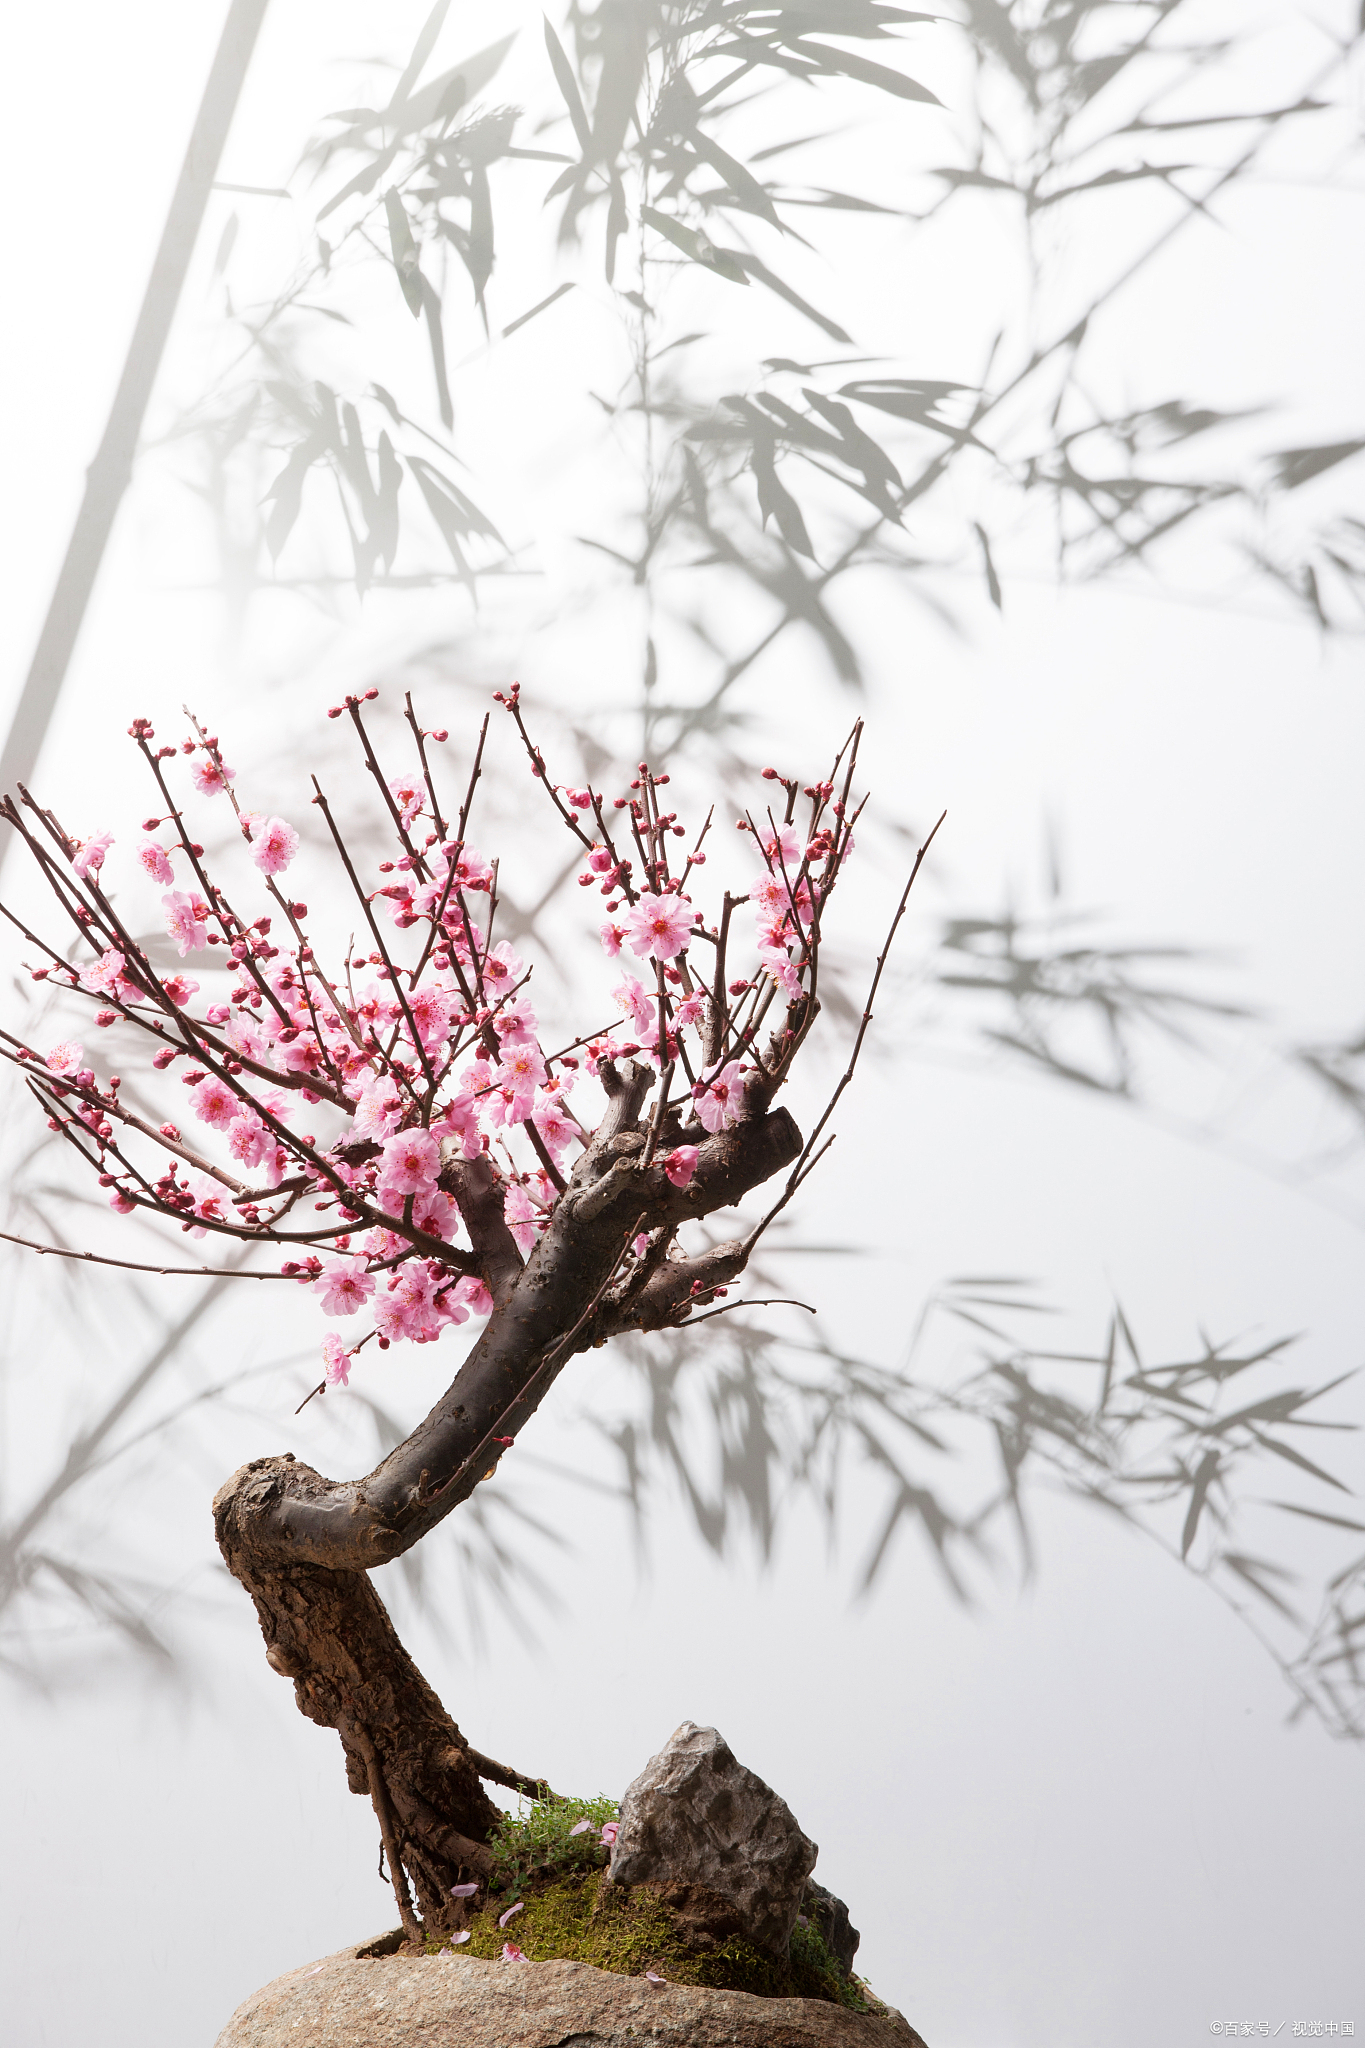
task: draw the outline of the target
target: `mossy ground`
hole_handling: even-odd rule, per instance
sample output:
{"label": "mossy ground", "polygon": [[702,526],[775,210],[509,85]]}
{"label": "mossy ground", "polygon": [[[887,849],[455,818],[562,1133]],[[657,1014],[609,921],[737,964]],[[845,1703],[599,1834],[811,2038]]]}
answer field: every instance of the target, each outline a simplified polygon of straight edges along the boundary
{"label": "mossy ground", "polygon": [[[648,1887],[613,1886],[603,1870],[585,1869],[543,1875],[514,1892],[497,1894],[470,1922],[470,1939],[456,1952],[484,1959],[498,1959],[509,1940],[531,1961],[558,1959],[580,1961],[617,1974],[639,1975],[649,1969],[671,1982],[745,1991],[757,1995],[821,1999],[858,2011],[871,2010],[860,1981],[844,1975],[814,1927],[797,1927],[792,1937],[790,1963],[784,1967],[736,1936],[704,1954],[685,1946],[666,1907]],[[503,1930],[498,1917],[518,1897],[523,1907]],[[431,1941],[428,1952],[435,1953],[446,1945]]]}

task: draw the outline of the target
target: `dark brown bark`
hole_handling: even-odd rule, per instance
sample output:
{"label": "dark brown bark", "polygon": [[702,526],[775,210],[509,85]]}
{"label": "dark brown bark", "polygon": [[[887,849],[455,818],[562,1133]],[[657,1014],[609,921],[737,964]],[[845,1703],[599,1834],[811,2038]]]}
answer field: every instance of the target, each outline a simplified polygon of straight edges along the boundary
{"label": "dark brown bark", "polygon": [[288,1457],[257,1460],[232,1476],[214,1500],[217,1535],[227,1564],[252,1597],[272,1670],[293,1680],[297,1705],[305,1717],[340,1734],[350,1789],[373,1800],[402,1907],[404,1868],[412,1882],[423,1923],[433,1932],[448,1932],[461,1925],[462,1907],[450,1897],[451,1886],[486,1875],[489,1865],[485,1842],[498,1817],[463,1735],[403,1647],[367,1574],[304,1564],[261,1563],[252,1553],[251,1526],[260,1502],[296,1469]]}
{"label": "dark brown bark", "polygon": [[[690,1259],[666,1256],[677,1226],[735,1203],[798,1156],[802,1137],[786,1111],[767,1112],[704,1139],[693,1179],[685,1190],[672,1186],[660,1161],[642,1167],[647,1135],[637,1119],[652,1077],[642,1068],[603,1069],[609,1107],[524,1267],[508,1232],[484,1162],[452,1164],[444,1177],[460,1208],[496,1307],[443,1399],[405,1441],[363,1480],[333,1482],[288,1455],[254,1460],[227,1480],[214,1501],[217,1540],[230,1570],[252,1596],[272,1669],[293,1680],[300,1711],[341,1736],[351,1790],[372,1797],[406,1928],[417,1936],[405,1871],[427,1930],[443,1934],[460,1926],[465,1910],[450,1888],[488,1873],[487,1841],[499,1815],[480,1778],[527,1791],[544,1783],[474,1753],[400,1643],[366,1568],[404,1553],[487,1478],[570,1357],[622,1329],[681,1326],[696,1299],[743,1270],[751,1244],[741,1239]],[[651,1234],[650,1250],[617,1278],[627,1247],[640,1230]]]}

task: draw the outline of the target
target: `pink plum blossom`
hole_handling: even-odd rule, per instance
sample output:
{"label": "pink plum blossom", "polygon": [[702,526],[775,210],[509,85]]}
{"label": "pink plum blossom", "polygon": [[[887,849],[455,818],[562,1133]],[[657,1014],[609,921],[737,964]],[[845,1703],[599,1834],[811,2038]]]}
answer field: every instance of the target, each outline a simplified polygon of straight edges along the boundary
{"label": "pink plum blossom", "polygon": [[[400,1268],[388,1291],[378,1296],[374,1308],[376,1330],[389,1342],[404,1341],[429,1342],[439,1337],[443,1322],[442,1305],[436,1299],[431,1269],[424,1262],[414,1262]],[[447,1314],[444,1320],[464,1320],[463,1313]]]}
{"label": "pink plum blossom", "polygon": [[619,955],[623,938],[626,936],[624,927],[608,920],[600,926],[600,936],[602,947],[608,958],[615,958]]}
{"label": "pink plum blossom", "polygon": [[191,770],[191,778],[196,789],[201,795],[210,796],[226,789],[228,783],[235,778],[235,770],[207,755],[193,763]]}
{"label": "pink plum blossom", "polygon": [[451,889],[487,890],[491,884],[492,874],[491,864],[472,848],[459,846],[458,841],[445,843],[442,853],[453,866],[454,879]]}
{"label": "pink plum blossom", "polygon": [[270,876],[283,872],[290,864],[297,853],[300,841],[297,831],[281,818],[271,816],[258,833],[254,834],[253,862],[263,874]]}
{"label": "pink plum blossom", "polygon": [[370,1082],[362,1089],[353,1118],[352,1135],[363,1140],[383,1138],[393,1131],[401,1115],[401,1102],[395,1083],[385,1075]]}
{"label": "pink plum blossom", "polygon": [[693,928],[693,911],[681,896],[644,893],[626,914],[626,927],[629,944],[637,956],[665,960],[672,959],[686,948]]}
{"label": "pink plum blossom", "polygon": [[641,983],[629,974],[625,974],[621,984],[612,990],[613,999],[624,1014],[630,1017],[637,1033],[644,1033],[654,1022],[654,1009]]}
{"label": "pink plum blossom", "polygon": [[[227,1212],[227,1192],[221,1185],[205,1176],[199,1176],[191,1189],[194,1199],[194,1215],[218,1222],[232,1221]],[[200,1239],[206,1234],[202,1227],[191,1228],[190,1235]]]}
{"label": "pink plum blossom", "polygon": [[147,839],[137,848],[137,859],[153,880],[164,885],[171,885],[174,881],[174,872],[166,849],[156,841]]}
{"label": "pink plum blossom", "polygon": [[485,984],[495,996],[511,988],[522,977],[524,964],[505,940],[492,949],[483,963],[483,976]]}
{"label": "pink plum blossom", "polygon": [[217,1076],[207,1076],[190,1090],[189,1100],[196,1116],[202,1121],[215,1128],[226,1129],[241,1112],[240,1098]]}
{"label": "pink plum blossom", "polygon": [[562,1102],[556,1094],[546,1094],[541,1097],[532,1119],[547,1148],[557,1160],[570,1143],[581,1138],[578,1126],[567,1113]]}
{"label": "pink plum blossom", "polygon": [[77,851],[71,858],[74,871],[79,878],[86,879],[92,874],[97,875],[103,864],[107,852],[113,841],[113,834],[106,830],[95,834],[79,843]]}
{"label": "pink plum blossom", "polygon": [[388,1137],[383,1146],[380,1176],[385,1187],[401,1195],[424,1193],[435,1180],[440,1170],[440,1144],[428,1131],[417,1127]]}
{"label": "pink plum blossom", "polygon": [[178,973],[165,978],[162,983],[163,990],[176,1006],[182,1008],[186,1006],[194,994],[199,992],[200,984],[192,978]]}
{"label": "pink plum blossom", "polygon": [[76,1041],[63,1041],[54,1046],[46,1055],[45,1063],[50,1072],[60,1075],[73,1074],[81,1068],[84,1058],[84,1047]]}
{"label": "pink plum blossom", "polygon": [[680,1189],[688,1186],[695,1172],[699,1156],[699,1148],[689,1145],[680,1145],[672,1150],[662,1161],[667,1179]]}
{"label": "pink plum blossom", "polygon": [[784,866],[789,876],[794,876],[800,867],[802,856],[802,842],[794,826],[785,826],[775,835],[771,829],[765,834],[760,834],[759,843],[770,864]]}
{"label": "pink plum blossom", "polygon": [[112,945],[100,955],[93,967],[88,967],[82,976],[84,987],[99,995],[120,995],[127,986],[123,972],[128,963],[120,952],[116,952]]}
{"label": "pink plum blossom", "polygon": [[537,1241],[540,1216],[526,1189],[518,1184],[508,1189],[504,1199],[504,1218],[514,1240],[524,1256],[529,1255]]}
{"label": "pink plum blossom", "polygon": [[210,907],[201,898],[182,892],[172,891],[163,896],[162,901],[166,914],[167,927],[182,958],[192,951],[203,949],[207,942],[207,922]]}
{"label": "pink plum blossom", "polygon": [[433,985],[413,991],[408,998],[408,1006],[423,1046],[428,1048],[447,1034],[452,1016],[459,1007],[460,1000],[457,993]]}
{"label": "pink plum blossom", "polygon": [[784,947],[761,947],[760,958],[764,968],[789,1001],[795,1001],[803,993],[798,966],[790,957]]}
{"label": "pink plum blossom", "polygon": [[746,1086],[739,1061],[733,1060],[716,1070],[704,1074],[696,1095],[696,1112],[705,1129],[712,1133],[731,1127],[738,1121],[743,1107]]}
{"label": "pink plum blossom", "polygon": [[283,1149],[258,1116],[243,1110],[227,1126],[229,1152],[248,1168],[261,1170],[269,1185],[277,1185],[282,1176],[284,1155]]}
{"label": "pink plum blossom", "polygon": [[696,1025],[703,1016],[706,1005],[706,995],[698,990],[678,1004],[674,1012],[673,1021],[676,1028],[680,1030]]}
{"label": "pink plum blossom", "polygon": [[489,1108],[497,1121],[493,1106],[500,1096],[504,1105],[502,1121],[521,1122],[530,1112],[536,1089],[546,1080],[545,1062],[534,1041],[519,1041],[504,1045],[502,1061],[492,1077],[495,1094]]}
{"label": "pink plum blossom", "polygon": [[505,1942],[502,1951],[502,1959],[514,1962],[526,1962],[527,1958],[524,1953],[515,1943]]}
{"label": "pink plum blossom", "polygon": [[322,1350],[325,1372],[325,1382],[327,1386],[348,1385],[353,1354],[347,1350],[338,1334],[328,1331],[322,1338]]}
{"label": "pink plum blossom", "polygon": [[362,1255],[337,1260],[323,1267],[322,1274],[313,1284],[312,1291],[320,1297],[325,1314],[338,1316],[355,1314],[374,1292],[375,1282],[366,1270],[367,1261]]}
{"label": "pink plum blossom", "polygon": [[610,1847],[615,1844],[619,1830],[620,1822],[608,1821],[602,1825],[600,1838],[602,1843]]}
{"label": "pink plum blossom", "polygon": [[523,996],[501,1005],[491,1021],[501,1042],[534,1039],[537,1028],[537,1020],[535,1011],[528,999]]}
{"label": "pink plum blossom", "polygon": [[431,1189],[414,1196],[413,1223],[418,1229],[447,1242],[453,1240],[459,1227],[460,1217],[458,1207],[451,1197],[439,1189]]}
{"label": "pink plum blossom", "polygon": [[492,1313],[493,1305],[492,1297],[485,1283],[475,1275],[462,1277],[453,1291],[458,1301],[476,1316],[486,1316]]}
{"label": "pink plum blossom", "polygon": [[411,824],[423,807],[426,796],[425,784],[419,774],[394,776],[388,783],[389,790],[395,801],[405,828]]}
{"label": "pink plum blossom", "polygon": [[466,1090],[455,1095],[432,1125],[433,1132],[459,1139],[465,1159],[477,1158],[482,1148],[476,1101],[473,1095]]}

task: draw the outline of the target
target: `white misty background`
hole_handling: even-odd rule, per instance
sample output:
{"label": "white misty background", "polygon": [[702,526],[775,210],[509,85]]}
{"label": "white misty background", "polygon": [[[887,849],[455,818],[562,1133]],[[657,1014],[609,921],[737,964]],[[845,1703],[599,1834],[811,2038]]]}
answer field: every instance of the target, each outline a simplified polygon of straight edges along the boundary
{"label": "white misty background", "polygon": [[[1058,1352],[1102,1348],[1116,1300],[1148,1360],[1297,1339],[1275,1385],[1315,1387],[1360,1366],[1365,1185],[1352,1124],[1284,1049],[1350,1045],[1362,1026],[1362,686],[1355,586],[1312,551],[1359,512],[1358,468],[1343,463],[1272,504],[1217,508],[1102,576],[1090,542],[1057,552],[1066,521],[983,463],[908,516],[901,550],[929,567],[854,577],[829,605],[864,657],[856,691],[798,627],[737,683],[719,749],[809,772],[860,712],[878,807],[858,931],[871,942],[903,825],[947,814],[876,1040],[792,1237],[829,1250],[773,1261],[839,1354],[900,1371],[924,1308],[957,1276],[1008,1276],[1054,1316],[1015,1316],[1018,1341]],[[870,1590],[859,1592],[885,1501],[853,1446],[834,1529],[794,1487],[768,1560],[735,1491],[709,1545],[680,1487],[661,1475],[637,1531],[594,1417],[639,1414],[639,1376],[596,1356],[568,1373],[468,1540],[451,1524],[423,1546],[421,1586],[380,1573],[413,1653],[472,1742],[573,1791],[617,1793],[680,1719],[711,1722],[790,1802],[864,1936],[858,1966],[936,2048],[1140,2048],[1208,2039],[1211,2021],[1364,2020],[1360,1748],[1284,1682],[1299,1639],[1248,1587],[1245,1619],[1199,1574],[1044,1472],[1029,1490],[1033,1571],[999,1516],[957,1602],[913,1522],[895,1533]],[[471,596],[419,537],[403,583],[355,595],[331,503],[311,496],[266,589],[225,560],[204,488],[202,393],[233,389],[228,311],[251,305],[307,253],[320,195],[293,173],[323,115],[390,87],[429,11],[274,0],[219,175],[294,197],[214,193],[121,513],[35,782],[81,830],[140,817],[121,735],[138,712],[172,732],[183,700],[203,714],[261,805],[298,818],[309,750],[336,742],[321,713],[349,687],[411,688],[456,737],[488,691],[518,675],[561,745],[638,758],[642,641],[657,629],[661,690],[704,695],[710,654],[575,535],[630,536],[631,421],[602,423],[631,366],[593,228],[566,299],[490,349],[466,291],[446,332],[462,483],[510,544],[511,561]],[[237,2000],[278,1972],[390,1924],[370,1808],[346,1793],[334,1739],[300,1720],[211,1544],[210,1493],[240,1459],[287,1448],[337,1474],[371,1461],[377,1403],[408,1427],[448,1377],[449,1361],[387,1359],[296,1418],[319,1332],[308,1306],[227,1295],[207,1306],[41,1528],[51,1556],[94,1577],[69,1599],[51,1574],[6,1608],[3,1958],[8,2039],[207,2048]],[[927,224],[814,213],[800,286],[855,338],[846,351],[768,294],[689,273],[669,287],[714,337],[698,379],[709,400],[762,384],[759,357],[879,356],[899,374],[976,384],[997,328],[1042,344],[1172,218],[1185,223],[1086,337],[1085,396],[1107,418],[1181,399],[1229,415],[1207,472],[1274,476],[1267,454],[1361,437],[1358,70],[1330,64],[1354,11],[1207,7],[1180,8],[1170,42],[1246,38],[1201,71],[1224,113],[1292,99],[1322,71],[1339,112],[1284,129],[1204,216],[1143,185],[1037,213],[1029,241],[996,191],[971,192]],[[1,720],[17,698],[109,403],[220,24],[211,13],[142,1],[129,17],[82,4],[13,21],[4,385],[10,394]],[[192,1305],[193,1283],[88,1283],[12,1254],[4,1260],[1,1518],[9,1530],[60,1477],[71,1446]],[[1141,971],[1247,1015],[1189,1014],[1193,1046],[1140,1030],[1126,1096],[1094,1021],[992,1004],[953,987],[943,921],[1016,915],[1055,944],[1072,909],[1110,944],[1187,947],[1197,957]],[[935,166],[969,161],[971,68],[948,26],[912,30],[906,61],[947,110],[828,95],[811,176],[926,210]],[[1289,1575],[1274,1587],[1311,1618],[1350,1534],[1255,1502],[1284,1501],[1363,1522],[1360,1440],[1345,1431],[1297,1441],[1343,1483],[1334,1496],[1269,1457],[1249,1488],[1247,1543]],[[354,331],[314,324],[299,343],[309,376],[385,376],[413,415],[435,426],[427,331],[408,321],[382,252],[353,286]],[[525,106],[528,146],[570,147],[535,9],[446,19],[432,70],[519,30],[492,100]],[[494,333],[535,303],[554,247],[539,180],[513,186],[488,300]],[[55,1163],[31,1160],[26,1098],[6,1094],[5,1160],[35,1219],[66,1230]],[[990,1434],[960,1426],[926,1478],[964,1509],[999,1483]],[[971,1324],[936,1313],[920,1360],[955,1385],[979,1364]],[[763,602],[739,582],[706,600],[718,629],[762,628]],[[525,905],[560,851],[528,817],[515,884]],[[488,816],[520,825],[526,798],[504,733]],[[1003,426],[1022,449],[1057,395],[1040,382]],[[696,1471],[714,1489],[715,1424],[692,1392]],[[1254,131],[1235,128],[1201,133],[1199,163],[1231,163]],[[578,905],[541,933],[572,975]],[[1346,1379],[1321,1418],[1360,1424],[1360,1380]],[[1043,1048],[1001,1042],[1038,1015],[1061,1020]],[[843,513],[829,494],[811,517],[821,560]],[[967,535],[987,523],[1003,608]],[[1183,1513],[1151,1524],[1179,1552]],[[111,1621],[87,1597],[106,1573]]]}

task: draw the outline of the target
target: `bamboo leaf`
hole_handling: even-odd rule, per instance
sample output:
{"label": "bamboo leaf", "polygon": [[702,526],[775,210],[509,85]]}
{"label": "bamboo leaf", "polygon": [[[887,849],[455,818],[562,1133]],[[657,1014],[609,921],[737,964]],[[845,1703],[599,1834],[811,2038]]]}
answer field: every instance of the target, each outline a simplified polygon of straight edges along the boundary
{"label": "bamboo leaf", "polygon": [[422,289],[418,254],[402,199],[395,188],[391,187],[385,192],[384,200],[394,266],[405,301],[414,317],[419,317],[422,309]]}
{"label": "bamboo leaf", "polygon": [[745,252],[728,252],[739,267],[810,319],[836,342],[851,345],[852,338],[841,326],[814,308],[755,256]]}
{"label": "bamboo leaf", "polygon": [[426,318],[441,421],[448,431],[453,428],[453,406],[447,372],[441,303],[439,295],[426,277],[418,271],[422,305]]}
{"label": "bamboo leaf", "polygon": [[808,59],[816,71],[843,75],[903,99],[940,107],[943,103],[930,90],[904,74],[860,56],[839,50],[828,44],[809,42],[800,36],[783,38],[786,48],[796,56]]}
{"label": "bamboo leaf", "polygon": [[975,531],[981,549],[989,596],[997,611],[1003,611],[1003,606],[1001,586],[993,561],[989,539],[983,526],[978,522],[973,522]]}
{"label": "bamboo leaf", "polygon": [[504,339],[509,337],[520,328],[532,320],[563,296],[575,288],[572,281],[566,281],[559,286],[525,313],[517,317],[501,330]]}
{"label": "bamboo leaf", "polygon": [[1348,1494],[1352,1490],[1291,1446],[1252,1430],[1252,1434],[1258,1444],[1332,1487]]}
{"label": "bamboo leaf", "polygon": [[1221,1460],[1219,1452],[1212,1449],[1206,1452],[1196,1471],[1181,1541],[1181,1559],[1188,1556],[1211,1485],[1219,1470]]}
{"label": "bamboo leaf", "polygon": [[398,80],[386,111],[390,116],[405,106],[411,90],[431,53],[449,10],[450,0],[437,0],[417,37],[407,65]]}
{"label": "bamboo leaf", "polygon": [[692,261],[710,269],[736,283],[747,285],[748,280],[734,252],[717,249],[705,235],[650,206],[641,208],[641,218],[668,240]]}
{"label": "bamboo leaf", "polygon": [[370,526],[370,539],[377,559],[382,560],[386,573],[391,573],[400,537],[398,495],[403,479],[403,470],[386,429],[380,433],[378,447],[378,491]]}
{"label": "bamboo leaf", "polygon": [[698,155],[710,164],[724,179],[732,191],[749,201],[750,205],[774,226],[781,229],[782,225],[768,192],[746,167],[722,148],[715,140],[698,127],[692,132],[691,141]]}
{"label": "bamboo leaf", "polygon": [[624,187],[617,169],[613,166],[610,173],[610,196],[605,234],[605,278],[609,285],[613,280],[617,245],[621,236],[626,232],[628,221]]}
{"label": "bamboo leaf", "polygon": [[504,546],[498,531],[475,504],[447,477],[424,458],[408,456],[408,465],[462,577],[469,581],[470,569],[460,542],[472,537],[489,538]]}
{"label": "bamboo leaf", "polygon": [[587,159],[592,147],[592,131],[571,64],[558,36],[547,17],[543,17],[545,40],[550,62],[583,154]]}
{"label": "bamboo leaf", "polygon": [[485,289],[494,264],[494,230],[490,187],[486,166],[472,163],[470,170],[471,205],[468,252],[466,263],[474,286],[475,298],[487,331],[487,316],[484,301]]}
{"label": "bamboo leaf", "polygon": [[1365,449],[1365,440],[1359,440],[1282,450],[1270,458],[1275,466],[1275,486],[1286,491],[1293,490]]}
{"label": "bamboo leaf", "polygon": [[1323,1523],[1357,1532],[1365,1533],[1365,1523],[1313,1509],[1285,1502],[1275,1501],[1268,1504],[1280,1510],[1318,1521]]}
{"label": "bamboo leaf", "polygon": [[751,464],[757,487],[761,515],[764,525],[772,517],[789,547],[813,561],[814,553],[801,512],[795,500],[777,477],[772,446],[756,442],[751,452]]}
{"label": "bamboo leaf", "polygon": [[303,487],[308,471],[326,451],[326,440],[315,434],[294,448],[284,466],[265,493],[265,501],[274,500],[273,509],[266,525],[265,542],[273,561],[277,559],[299,515]]}

